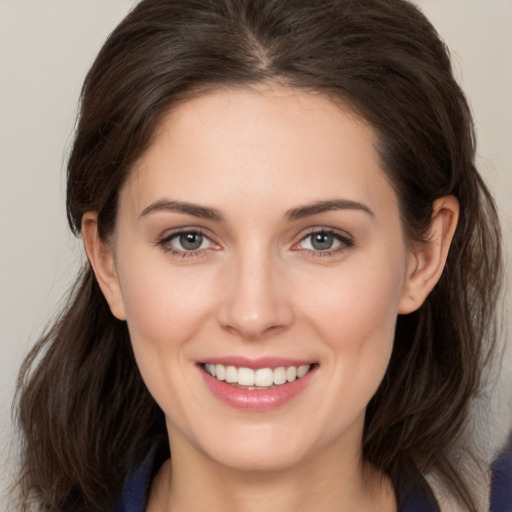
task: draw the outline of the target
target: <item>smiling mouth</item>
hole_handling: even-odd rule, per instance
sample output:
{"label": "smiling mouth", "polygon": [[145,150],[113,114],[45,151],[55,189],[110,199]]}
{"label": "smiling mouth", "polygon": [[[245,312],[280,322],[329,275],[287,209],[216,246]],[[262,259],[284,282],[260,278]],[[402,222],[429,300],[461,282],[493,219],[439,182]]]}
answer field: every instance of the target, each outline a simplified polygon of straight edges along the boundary
{"label": "smiling mouth", "polygon": [[250,390],[265,390],[275,388],[292,382],[305,376],[315,365],[309,364],[298,366],[282,366],[274,368],[269,367],[256,369],[219,364],[202,364],[204,371],[217,380],[222,381],[237,387]]}

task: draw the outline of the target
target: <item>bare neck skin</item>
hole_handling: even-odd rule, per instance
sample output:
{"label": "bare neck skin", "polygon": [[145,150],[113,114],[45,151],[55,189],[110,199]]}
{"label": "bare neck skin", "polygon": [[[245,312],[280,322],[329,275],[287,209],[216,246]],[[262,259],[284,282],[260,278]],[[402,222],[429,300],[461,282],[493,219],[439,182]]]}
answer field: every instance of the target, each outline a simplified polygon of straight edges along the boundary
{"label": "bare neck skin", "polygon": [[183,439],[175,439],[171,444],[172,458],[166,461],[153,481],[146,512],[223,512],[227,510],[239,512],[258,512],[277,509],[281,512],[321,512],[330,511],[334,512],[367,511],[395,512],[397,508],[395,494],[391,483],[387,477],[374,468],[362,463],[358,434],[354,433],[329,445],[292,467],[279,470],[242,471],[220,465]]}

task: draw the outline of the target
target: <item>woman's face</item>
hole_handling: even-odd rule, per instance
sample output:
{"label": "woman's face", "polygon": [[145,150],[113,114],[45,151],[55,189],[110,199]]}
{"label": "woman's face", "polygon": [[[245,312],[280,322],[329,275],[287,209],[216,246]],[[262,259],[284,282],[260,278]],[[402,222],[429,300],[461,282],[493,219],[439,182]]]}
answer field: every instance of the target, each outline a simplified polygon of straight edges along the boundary
{"label": "woman's face", "polygon": [[147,387],[166,415],[173,453],[189,453],[238,469],[279,469],[324,457],[330,453],[359,457],[365,408],[385,374],[392,348],[396,315],[400,311],[412,258],[405,244],[396,196],[379,165],[373,131],[361,120],[320,96],[278,87],[272,89],[215,91],[179,105],[162,123],[151,146],[139,161],[120,195],[118,218],[113,243],[115,275],[119,285],[119,305],[112,310],[127,321],[136,359]]}

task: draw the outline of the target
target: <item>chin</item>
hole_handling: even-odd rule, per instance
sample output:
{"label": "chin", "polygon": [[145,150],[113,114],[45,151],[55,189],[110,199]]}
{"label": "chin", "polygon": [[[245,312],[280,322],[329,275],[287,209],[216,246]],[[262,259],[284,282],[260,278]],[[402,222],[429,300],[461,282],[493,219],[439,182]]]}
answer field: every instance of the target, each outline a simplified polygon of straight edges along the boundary
{"label": "chin", "polygon": [[251,448],[249,449],[235,445],[231,449],[222,451],[222,453],[214,454],[214,460],[219,464],[230,469],[243,472],[266,472],[283,471],[300,464],[302,457],[295,451],[289,449],[283,450],[263,450]]}
{"label": "chin", "polygon": [[247,427],[236,432],[231,429],[227,430],[221,438],[205,440],[200,448],[207,457],[224,467],[240,471],[254,472],[283,471],[300,465],[314,453],[319,451],[318,440],[311,438],[311,428],[306,432],[302,432],[298,429],[291,431],[289,426],[272,426],[264,427],[260,425],[259,427]]}

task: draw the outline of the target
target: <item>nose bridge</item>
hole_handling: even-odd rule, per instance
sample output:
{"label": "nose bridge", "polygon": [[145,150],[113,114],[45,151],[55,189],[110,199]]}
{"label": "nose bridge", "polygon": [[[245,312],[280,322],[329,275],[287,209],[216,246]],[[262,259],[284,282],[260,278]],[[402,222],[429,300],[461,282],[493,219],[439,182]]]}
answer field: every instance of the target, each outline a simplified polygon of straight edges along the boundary
{"label": "nose bridge", "polygon": [[291,323],[293,316],[293,310],[290,299],[286,293],[285,277],[283,263],[273,251],[258,243],[247,244],[243,250],[239,250],[227,270],[229,277],[226,282],[228,288],[219,312],[219,320],[223,327],[247,339],[254,339],[264,336],[270,332],[284,329]]}

